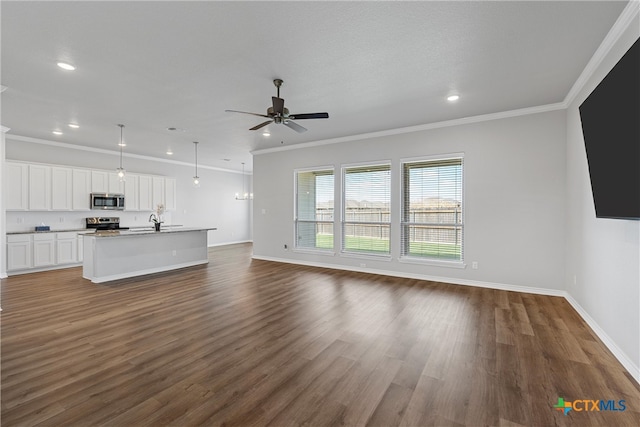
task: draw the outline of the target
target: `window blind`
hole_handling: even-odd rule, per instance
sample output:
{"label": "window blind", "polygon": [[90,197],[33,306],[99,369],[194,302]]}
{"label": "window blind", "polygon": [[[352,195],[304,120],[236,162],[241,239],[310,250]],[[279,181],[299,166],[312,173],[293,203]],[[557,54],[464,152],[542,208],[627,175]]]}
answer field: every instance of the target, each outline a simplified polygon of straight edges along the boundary
{"label": "window blind", "polygon": [[342,252],[377,255],[390,255],[390,184],[391,172],[390,164],[379,164],[369,166],[347,167],[343,169],[344,175],[342,225]]}
{"label": "window blind", "polygon": [[463,159],[460,157],[403,163],[401,242],[401,256],[422,259],[454,261],[463,261]]}
{"label": "window blind", "polygon": [[334,172],[332,168],[323,170],[301,171],[296,172],[296,202],[295,223],[296,237],[295,244],[296,248],[324,250],[332,250],[334,246],[333,240],[334,202]]}

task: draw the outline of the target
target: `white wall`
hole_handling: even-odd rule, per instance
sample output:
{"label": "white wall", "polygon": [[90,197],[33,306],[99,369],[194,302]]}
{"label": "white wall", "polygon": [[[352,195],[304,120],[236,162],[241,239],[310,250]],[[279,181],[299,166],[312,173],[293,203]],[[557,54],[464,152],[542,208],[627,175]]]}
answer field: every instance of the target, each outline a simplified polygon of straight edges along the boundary
{"label": "white wall", "polygon": [[[229,172],[209,169],[199,166],[198,173],[201,178],[201,187],[196,189],[191,185],[195,167],[145,159],[129,158],[125,156],[123,161],[125,169],[131,173],[141,173],[175,177],[177,181],[177,211],[165,214],[165,221],[169,224],[178,224],[186,226],[195,226],[217,227],[218,230],[209,232],[209,245],[214,245],[251,240],[251,202],[235,200],[235,193],[241,192],[243,175],[239,173]],[[105,154],[13,139],[9,133],[6,140],[6,157],[8,161],[13,160],[112,170],[119,164],[119,153]],[[84,219],[88,216],[96,216],[95,212],[9,212],[7,214],[7,232],[32,230],[34,225],[44,222],[54,229],[85,228]],[[119,212],[113,216],[120,216],[122,226],[142,226],[149,225],[148,220],[150,212]],[[245,176],[245,187],[251,184],[251,176]],[[18,218],[23,219],[20,224]]]}
{"label": "white wall", "polygon": [[[7,277],[6,270],[6,218],[4,206],[4,190],[0,196],[0,278],[4,278]],[[0,189],[4,188],[4,173],[5,151],[5,128],[0,126]]]}
{"label": "white wall", "polygon": [[[560,291],[564,287],[565,147],[565,111],[549,112],[348,142],[281,151],[254,154],[254,257],[283,260],[357,270],[384,272],[400,276],[438,278],[451,282],[512,288],[521,287]],[[400,198],[392,196],[392,261],[386,261],[302,253],[283,249],[285,243],[291,248],[294,241],[294,169],[330,165],[335,167],[338,183],[342,164],[392,160],[392,187],[399,189],[400,175],[399,170],[400,158],[464,152],[465,194],[465,269],[410,264],[398,262]],[[475,271],[470,268],[471,261],[478,261],[479,268]],[[340,207],[339,192],[336,197],[336,206]]]}
{"label": "white wall", "polygon": [[[567,203],[566,228],[567,232],[566,269],[566,289],[571,297],[592,320],[592,327],[599,328],[606,336],[600,334],[611,348],[640,383],[640,221],[608,219],[596,219],[586,155],[578,107],[617,62],[640,35],[640,23],[637,16],[611,50],[567,110]],[[639,96],[631,93],[627,96]]]}

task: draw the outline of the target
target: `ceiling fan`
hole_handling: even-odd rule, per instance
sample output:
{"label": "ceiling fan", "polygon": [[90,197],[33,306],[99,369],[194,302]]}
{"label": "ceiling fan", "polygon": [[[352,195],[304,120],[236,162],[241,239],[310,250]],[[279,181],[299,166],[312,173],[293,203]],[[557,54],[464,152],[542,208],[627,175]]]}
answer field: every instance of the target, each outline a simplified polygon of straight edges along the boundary
{"label": "ceiling fan", "polygon": [[288,109],[284,107],[284,99],[280,98],[279,92],[284,80],[276,79],[273,82],[277,89],[277,96],[272,97],[272,106],[268,107],[266,115],[264,114],[233,110],[224,110],[227,112],[231,112],[247,114],[268,118],[269,120],[263,122],[249,129],[252,130],[257,130],[272,123],[282,124],[300,133],[307,131],[307,129],[292,120],[315,119],[325,119],[329,117],[327,112],[316,113],[290,114]]}

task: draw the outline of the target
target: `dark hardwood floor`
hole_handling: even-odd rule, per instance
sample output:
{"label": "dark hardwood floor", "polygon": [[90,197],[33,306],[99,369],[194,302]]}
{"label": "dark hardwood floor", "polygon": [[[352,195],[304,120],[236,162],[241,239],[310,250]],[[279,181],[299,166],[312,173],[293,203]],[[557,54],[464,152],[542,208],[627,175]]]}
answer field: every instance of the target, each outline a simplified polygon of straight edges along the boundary
{"label": "dark hardwood floor", "polygon": [[[640,388],[564,299],[551,297],[252,260],[250,243],[211,248],[209,265],[100,285],[82,279],[80,268],[16,276],[2,281],[1,345],[1,426],[145,426],[234,425],[463,426],[640,425]],[[577,411],[585,406],[582,402],[566,415],[553,407],[561,397],[567,401],[594,400],[625,400],[626,411]]]}

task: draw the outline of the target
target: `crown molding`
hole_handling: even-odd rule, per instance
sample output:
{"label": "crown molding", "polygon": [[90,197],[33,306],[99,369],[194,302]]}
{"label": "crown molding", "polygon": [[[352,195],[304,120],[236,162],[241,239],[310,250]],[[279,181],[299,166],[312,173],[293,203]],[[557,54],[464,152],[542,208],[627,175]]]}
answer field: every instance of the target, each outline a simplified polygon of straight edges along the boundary
{"label": "crown molding", "polygon": [[[58,148],[64,148],[116,156],[120,156],[120,152],[116,151],[92,147],[84,146],[30,137],[10,134],[6,136],[6,140],[12,140],[32,143],[50,146]],[[123,157],[171,164],[190,167],[193,167],[194,163],[155,157],[130,153],[122,153]],[[210,166],[198,164],[198,168],[237,174],[243,174],[242,172],[233,170]],[[251,172],[245,172],[245,175],[251,175]]]}
{"label": "crown molding", "polygon": [[410,133],[440,128],[456,126],[501,119],[565,109],[567,105],[564,102],[500,112],[468,117],[433,123],[400,128],[336,138],[315,141],[284,147],[276,147],[257,150],[251,152],[252,155],[257,155],[320,146],[353,141]]}
{"label": "crown molding", "polygon": [[613,47],[628,28],[640,12],[640,0],[631,0],[622,12],[578,78],[568,93],[563,102],[567,107],[573,102]]}

